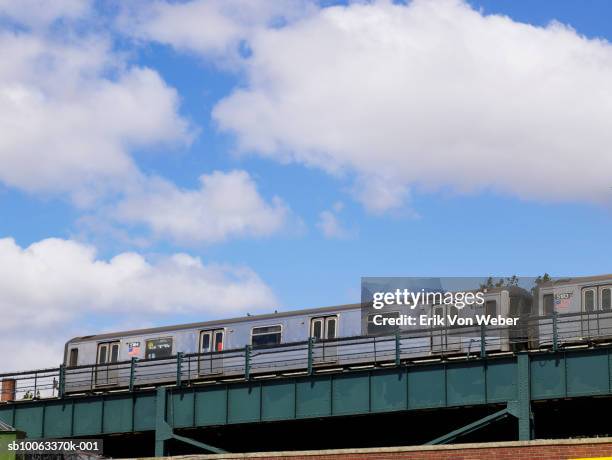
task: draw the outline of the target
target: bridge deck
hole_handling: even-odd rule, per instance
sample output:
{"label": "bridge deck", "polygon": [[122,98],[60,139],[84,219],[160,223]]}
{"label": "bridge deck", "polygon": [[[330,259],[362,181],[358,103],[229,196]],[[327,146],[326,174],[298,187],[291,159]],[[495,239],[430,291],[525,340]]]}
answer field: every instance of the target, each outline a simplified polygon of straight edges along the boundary
{"label": "bridge deck", "polygon": [[0,405],[0,419],[33,437],[72,437],[154,430],[161,417],[175,428],[192,427],[350,415],[474,405],[519,404],[519,419],[524,421],[520,438],[529,439],[529,402],[544,399],[610,395],[612,391],[612,348],[604,347],[553,352],[521,353],[511,356],[470,359],[365,370],[344,371],[330,374],[219,383],[202,385],[164,387],[164,413],[160,415],[159,402],[160,392],[152,388],[95,395],[67,396],[63,398],[19,401]]}

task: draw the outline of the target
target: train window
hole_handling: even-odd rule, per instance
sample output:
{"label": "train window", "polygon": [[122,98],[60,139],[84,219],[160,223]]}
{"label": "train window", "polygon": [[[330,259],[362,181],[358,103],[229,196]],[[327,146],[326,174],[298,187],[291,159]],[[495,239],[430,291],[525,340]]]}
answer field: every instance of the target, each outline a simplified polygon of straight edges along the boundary
{"label": "train window", "polygon": [[612,310],[612,288],[604,288],[601,292],[601,304],[602,310],[606,310],[608,311]]}
{"label": "train window", "polygon": [[68,366],[73,367],[77,366],[78,360],[78,348],[71,348],[70,350]]}
{"label": "train window", "polygon": [[495,316],[497,315],[497,304],[495,300],[490,300],[485,302],[485,313],[486,315]]}
{"label": "train window", "polygon": [[334,339],[336,336],[337,321],[336,317],[329,317],[325,319],[326,331],[326,335],[328,339]]}
{"label": "train window", "polygon": [[553,294],[545,294],[543,297],[543,315],[552,315],[554,312],[554,298]]}
{"label": "train window", "polygon": [[583,300],[584,310],[587,312],[591,312],[595,310],[595,292],[593,289],[589,289],[584,291],[584,296]]}
{"label": "train window", "polygon": [[449,315],[450,317],[454,317],[459,315],[459,311],[457,307],[453,305],[450,305],[449,308]]}
{"label": "train window", "polygon": [[532,301],[524,296],[520,296],[521,312],[521,314],[527,315],[531,315],[532,313]]}
{"label": "train window", "polygon": [[107,345],[105,344],[101,344],[103,345],[99,345],[98,356],[98,364],[105,364],[107,360]]}
{"label": "train window", "polygon": [[205,353],[211,351],[211,333],[209,332],[204,332],[202,333],[201,346],[201,352]]}
{"label": "train window", "polygon": [[223,331],[216,331],[214,335],[214,350],[218,352],[223,351]]}
{"label": "train window", "polygon": [[164,337],[162,338],[158,338],[146,340],[145,357],[146,359],[150,359],[168,357],[172,356],[172,345],[173,339],[170,337]]}
{"label": "train window", "polygon": [[520,309],[520,305],[519,298],[516,296],[510,296],[510,300],[509,311],[510,315],[514,317],[519,316],[521,312]]}
{"label": "train window", "polygon": [[119,348],[119,344],[117,343],[111,345],[110,362],[113,363],[117,362],[118,360]]}
{"label": "train window", "polygon": [[323,335],[323,328],[324,320],[321,318],[314,318],[311,322],[311,337],[315,338],[316,339],[322,339]]}
{"label": "train window", "polygon": [[281,343],[281,333],[282,329],[280,324],[272,326],[254,327],[252,330],[251,343],[253,347],[264,346],[276,345]]}

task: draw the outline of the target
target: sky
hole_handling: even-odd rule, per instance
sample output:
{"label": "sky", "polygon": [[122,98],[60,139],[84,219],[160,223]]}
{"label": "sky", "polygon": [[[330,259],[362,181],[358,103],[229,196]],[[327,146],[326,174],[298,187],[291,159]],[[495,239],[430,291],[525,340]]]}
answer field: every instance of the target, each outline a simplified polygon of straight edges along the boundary
{"label": "sky", "polygon": [[130,2],[82,0],[0,0],[0,347],[11,352],[0,357],[0,372],[59,365],[65,342],[73,336],[258,313],[359,302],[361,276],[536,276],[545,272],[558,276],[610,273],[612,211],[612,4],[607,0],[437,0],[344,2],[297,0],[134,0]]}

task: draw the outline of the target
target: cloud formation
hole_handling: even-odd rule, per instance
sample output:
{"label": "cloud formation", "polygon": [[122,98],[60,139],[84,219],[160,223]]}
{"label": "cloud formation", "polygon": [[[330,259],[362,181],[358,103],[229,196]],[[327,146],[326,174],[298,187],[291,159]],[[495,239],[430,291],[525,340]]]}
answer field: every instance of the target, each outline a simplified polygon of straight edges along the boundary
{"label": "cloud formation", "polygon": [[75,20],[84,17],[92,12],[92,0],[54,0],[51,2],[44,0],[0,0],[0,18],[4,18],[32,28],[43,28],[48,26],[57,20]]}
{"label": "cloud formation", "polygon": [[270,235],[284,228],[290,217],[290,211],[280,198],[274,196],[269,203],[259,194],[255,182],[246,171],[235,170],[227,172],[218,171],[200,176],[200,187],[196,189],[182,189],[160,178],[151,179],[139,190],[127,196],[112,212],[112,217],[119,222],[134,224],[145,224],[157,237],[167,237],[179,243],[214,243],[237,237],[257,237]]}
{"label": "cloud formation", "polygon": [[326,238],[335,239],[342,239],[351,236],[353,232],[350,231],[344,227],[338,216],[344,208],[344,204],[341,202],[335,202],[331,209],[326,209],[319,214],[319,219],[317,223],[317,227]]}
{"label": "cloud formation", "polygon": [[261,30],[251,38],[252,56],[244,63],[248,82],[219,103],[212,114],[222,130],[235,134],[240,149],[284,162],[292,161],[314,166],[334,174],[348,171],[355,180],[356,197],[375,213],[402,206],[412,187],[423,191],[452,190],[460,193],[487,190],[533,200],[602,202],[609,199],[612,134],[612,90],[612,46],[606,41],[586,38],[569,28],[555,23],[543,28],[527,25],[499,15],[485,15],[459,0],[415,0],[406,6],[385,1],[324,8],[302,20],[280,28]]}
{"label": "cloud formation", "polygon": [[[62,349],[58,344],[67,340],[68,330],[83,335],[97,330],[84,330],[82,324],[93,315],[108,319],[132,317],[156,318],[173,317],[175,322],[177,315],[198,314],[228,318],[248,311],[269,310],[277,304],[274,294],[255,272],[247,267],[204,263],[201,259],[183,253],[147,258],[133,252],[121,253],[108,260],[98,258],[94,248],[71,240],[45,239],[22,249],[12,238],[2,238],[0,243],[0,310],[2,317],[0,324],[0,348],[12,350],[11,356],[3,355],[0,368],[7,371],[16,366],[23,368],[27,365],[40,367],[60,364]],[[31,354],[28,343],[40,343],[42,337],[47,337],[55,349],[39,356]]]}
{"label": "cloud formation", "polygon": [[178,50],[218,59],[227,63],[240,59],[242,45],[248,44],[252,36],[263,28],[285,24],[315,10],[313,3],[307,0],[193,0],[185,2],[160,1],[131,3],[123,6],[123,11],[118,20],[119,28],[126,34],[141,40],[159,42],[173,47]]}
{"label": "cloud formation", "polygon": [[140,173],[131,156],[132,149],[189,142],[191,138],[190,124],[178,114],[179,96],[174,89],[166,85],[157,72],[148,68],[128,65],[120,55],[111,50],[111,42],[102,36],[94,35],[71,38],[0,29],[0,47],[3,51],[0,70],[0,182],[30,192],[68,193],[81,205],[102,194],[123,189],[138,178]]}

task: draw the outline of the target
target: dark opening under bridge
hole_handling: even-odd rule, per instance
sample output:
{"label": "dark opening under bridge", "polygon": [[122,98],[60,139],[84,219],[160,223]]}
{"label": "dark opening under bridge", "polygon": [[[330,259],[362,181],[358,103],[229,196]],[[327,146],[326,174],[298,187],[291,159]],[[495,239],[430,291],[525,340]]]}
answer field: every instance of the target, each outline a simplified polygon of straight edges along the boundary
{"label": "dark opening under bridge", "polygon": [[[314,369],[310,366],[301,372],[273,377],[252,375],[248,371],[239,377],[199,381],[182,379],[180,370],[189,356],[173,356],[179,376],[175,383],[137,387],[131,379],[128,387],[117,390],[100,389],[82,394],[65,394],[65,368],[36,372],[36,385],[44,391],[60,392],[54,396],[36,398],[38,389],[29,394],[34,398],[0,403],[0,419],[35,438],[101,437],[106,435],[148,432],[154,434],[156,455],[163,455],[167,441],[175,439],[212,452],[221,452],[221,448],[183,435],[185,429],[315,419],[330,419],[369,414],[404,414],[455,407],[481,407],[489,410],[485,416],[467,420],[445,434],[431,436],[430,443],[446,443],[504,418],[517,419],[519,440],[533,438],[533,402],[582,398],[612,396],[612,347],[603,343],[562,348],[555,342],[550,349],[525,352],[488,354],[483,347],[477,354],[449,357],[442,356],[418,362],[403,362],[400,352],[394,360],[386,358],[368,365],[339,368]],[[33,373],[2,375],[1,379],[32,379]],[[127,368],[133,376],[137,363],[131,361]],[[225,449],[232,450],[232,445],[223,445]],[[55,379],[56,385],[44,383]],[[408,434],[405,443],[412,443]]]}

